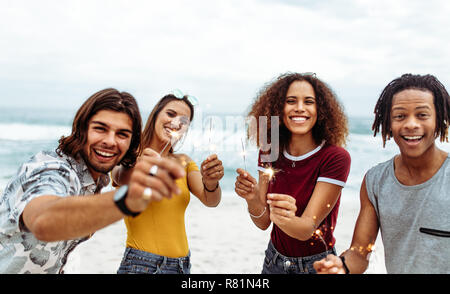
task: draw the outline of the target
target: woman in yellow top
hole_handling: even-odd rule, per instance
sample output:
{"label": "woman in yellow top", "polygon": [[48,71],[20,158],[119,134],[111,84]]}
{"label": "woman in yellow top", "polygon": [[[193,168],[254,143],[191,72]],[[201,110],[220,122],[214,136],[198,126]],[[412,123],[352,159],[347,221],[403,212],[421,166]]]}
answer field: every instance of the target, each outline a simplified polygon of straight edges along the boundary
{"label": "woman in yellow top", "polygon": [[[149,116],[142,137],[141,144],[143,148],[142,156],[159,156],[173,158],[185,167],[186,176],[176,181],[180,194],[157,201],[151,201],[146,210],[134,217],[126,217],[125,222],[127,229],[127,241],[125,253],[118,271],[119,274],[134,273],[175,273],[186,274],[190,273],[190,253],[185,228],[185,211],[190,199],[190,193],[198,197],[201,202],[209,207],[214,207],[219,204],[221,197],[221,190],[219,186],[219,180],[225,175],[222,163],[214,153],[201,163],[201,172],[194,161],[184,154],[175,154],[172,148],[178,136],[182,135],[183,129],[194,117],[194,105],[198,103],[195,97],[176,93],[165,96],[158,102]],[[121,185],[126,184],[129,178],[130,172],[121,166],[113,170],[113,179],[115,183]],[[150,173],[158,173],[159,177],[169,176],[162,170],[151,171]]]}

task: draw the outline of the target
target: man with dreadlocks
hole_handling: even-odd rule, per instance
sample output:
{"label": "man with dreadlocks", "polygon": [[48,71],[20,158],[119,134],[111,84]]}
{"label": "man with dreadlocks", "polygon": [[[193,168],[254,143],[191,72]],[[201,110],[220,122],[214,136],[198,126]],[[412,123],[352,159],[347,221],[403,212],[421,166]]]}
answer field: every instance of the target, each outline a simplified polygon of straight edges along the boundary
{"label": "man with dreadlocks", "polygon": [[340,257],[331,255],[313,264],[318,273],[363,273],[368,265],[368,257],[380,228],[385,252],[385,265],[388,273],[433,273],[450,274],[450,155],[435,146],[435,140],[439,137],[441,142],[448,141],[448,131],[450,120],[450,97],[444,86],[433,75],[420,75],[404,74],[387,85],[381,94],[375,108],[375,120],[372,127],[375,136],[381,130],[384,147],[387,139],[393,138],[401,152],[389,160],[370,169],[365,176],[360,190],[361,208],[356,225],[350,249],[343,252]]}

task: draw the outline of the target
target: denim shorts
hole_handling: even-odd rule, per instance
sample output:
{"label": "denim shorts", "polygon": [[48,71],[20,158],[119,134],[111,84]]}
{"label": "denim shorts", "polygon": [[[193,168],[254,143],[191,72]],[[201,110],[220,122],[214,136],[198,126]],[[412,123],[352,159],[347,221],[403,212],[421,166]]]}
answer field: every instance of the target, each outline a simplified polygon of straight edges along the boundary
{"label": "denim shorts", "polygon": [[313,263],[324,258],[329,254],[336,254],[335,248],[332,248],[327,251],[315,255],[303,257],[288,257],[283,255],[276,250],[271,241],[270,241],[267,248],[265,252],[265,258],[263,266],[262,274],[317,274],[313,267]]}
{"label": "denim shorts", "polygon": [[139,250],[127,247],[125,251],[123,259],[117,272],[119,274],[190,274],[190,251],[187,256],[179,258],[170,258]]}

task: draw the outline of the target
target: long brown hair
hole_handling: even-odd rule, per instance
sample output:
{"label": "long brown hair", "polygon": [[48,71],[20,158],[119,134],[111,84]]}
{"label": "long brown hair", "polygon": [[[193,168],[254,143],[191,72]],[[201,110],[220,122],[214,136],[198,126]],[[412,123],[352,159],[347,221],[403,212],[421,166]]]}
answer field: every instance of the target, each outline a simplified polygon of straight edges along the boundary
{"label": "long brown hair", "polygon": [[141,137],[142,121],[138,106],[134,97],[130,94],[126,92],[120,92],[113,88],[107,88],[96,93],[87,99],[77,112],[73,121],[71,134],[66,137],[62,136],[59,141],[59,145],[55,151],[59,154],[63,153],[77,159],[79,154],[83,148],[87,141],[87,136],[88,124],[91,117],[102,110],[110,110],[127,114],[132,121],[132,126],[133,130],[130,146],[127,152],[120,163],[126,167],[132,167],[135,163],[137,157],[140,151],[139,146]]}
{"label": "long brown hair", "polygon": [[[151,142],[155,129],[155,125],[156,119],[158,115],[165,106],[172,101],[183,101],[187,104],[190,109],[190,121],[192,122],[194,115],[194,107],[189,101],[187,96],[185,95],[182,99],[178,98],[172,94],[168,94],[161,98],[155,106],[149,116],[146,123],[142,136],[141,149],[145,148],[149,146]],[[170,148],[169,152],[173,154],[173,148]]]}
{"label": "long brown hair", "polygon": [[283,115],[287,92],[291,84],[295,81],[307,81],[313,88],[316,96],[317,110],[317,121],[312,130],[312,134],[316,144],[320,144],[324,139],[328,144],[340,146],[345,146],[348,133],[348,121],[342,106],[333,90],[325,83],[316,77],[315,73],[292,73],[288,72],[280,75],[275,80],[268,83],[261,89],[250,109],[248,116],[256,118],[257,125],[255,133],[250,127],[247,131],[247,135],[250,140],[255,141],[257,146],[261,148],[259,135],[260,127],[258,118],[263,116],[267,117],[267,143],[270,144],[271,126],[271,116],[277,116],[280,118],[279,135],[279,152],[282,152],[287,146],[291,137],[291,133],[284,124],[282,119]]}

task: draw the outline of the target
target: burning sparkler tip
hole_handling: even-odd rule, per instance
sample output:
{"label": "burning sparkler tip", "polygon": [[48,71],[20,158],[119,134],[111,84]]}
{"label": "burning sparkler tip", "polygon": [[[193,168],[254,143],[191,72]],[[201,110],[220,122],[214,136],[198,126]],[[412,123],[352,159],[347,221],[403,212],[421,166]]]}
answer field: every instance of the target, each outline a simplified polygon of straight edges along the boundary
{"label": "burning sparkler tip", "polygon": [[264,172],[264,174],[266,174],[269,178],[269,180],[272,179],[273,175],[274,176],[275,171],[271,168],[269,167],[270,168],[266,168]]}

